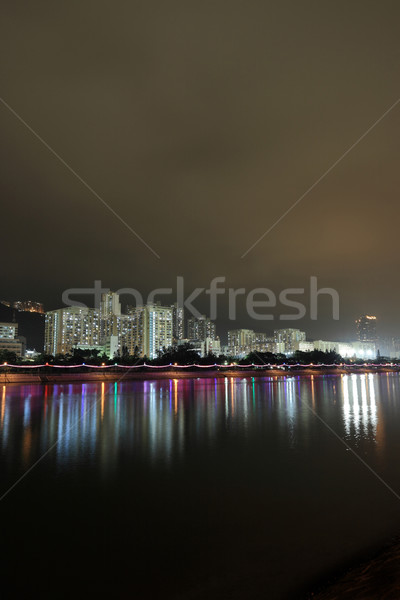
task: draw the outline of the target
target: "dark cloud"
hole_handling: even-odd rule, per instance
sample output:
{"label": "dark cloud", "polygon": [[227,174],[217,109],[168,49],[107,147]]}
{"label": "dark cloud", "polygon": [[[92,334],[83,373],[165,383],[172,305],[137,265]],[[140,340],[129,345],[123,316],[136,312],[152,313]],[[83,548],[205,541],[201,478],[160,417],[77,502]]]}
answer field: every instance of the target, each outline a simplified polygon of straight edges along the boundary
{"label": "dark cloud", "polygon": [[[366,311],[378,314],[384,333],[398,332],[397,234],[399,211],[397,202],[400,104],[242,261],[241,254],[369,128],[400,95],[398,83],[399,40],[398,33],[399,5],[395,2],[139,2],[71,2],[61,5],[46,1],[34,3],[4,2],[1,9],[1,97],[162,256],[158,261],[4,106],[0,106],[2,134],[0,142],[1,196],[2,296],[40,299],[50,308],[59,307],[63,288],[86,285],[98,278],[113,289],[131,285],[145,292],[153,287],[174,285],[176,275],[184,275],[188,286],[207,285],[212,276],[225,275],[233,287],[307,287],[310,275],[317,275],[324,286],[336,287],[341,295],[341,322],[331,323],[328,309],[317,323],[303,323],[315,337],[346,336],[356,314]],[[243,314],[237,325],[258,327]]]}

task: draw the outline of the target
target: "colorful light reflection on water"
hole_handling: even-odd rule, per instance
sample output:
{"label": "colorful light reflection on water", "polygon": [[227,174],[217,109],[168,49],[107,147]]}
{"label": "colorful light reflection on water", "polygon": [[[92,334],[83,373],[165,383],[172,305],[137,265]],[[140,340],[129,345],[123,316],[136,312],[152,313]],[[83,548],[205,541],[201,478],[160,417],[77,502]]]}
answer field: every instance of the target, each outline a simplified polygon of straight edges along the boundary
{"label": "colorful light reflection on water", "polygon": [[[50,538],[57,554],[66,559],[67,537],[80,557],[80,535],[89,522],[92,529],[86,548],[92,561],[110,559],[109,587],[122,595],[133,567],[137,596],[150,590],[148,597],[202,596],[257,597],[260,592],[278,598],[366,548],[400,531],[400,502],[352,455],[320,420],[324,421],[395,489],[400,490],[400,476],[398,469],[400,414],[400,379],[398,375],[347,375],[339,376],[196,379],[181,379],[32,386],[3,386],[0,395],[0,460],[3,492],[50,449],[44,460],[2,501],[7,515],[2,532],[9,545],[10,574],[30,561],[23,540],[29,534],[44,554]],[[129,556],[135,565],[112,580],[111,573]],[[31,518],[33,510],[40,527],[40,539]],[[151,560],[144,560],[141,548],[151,553]],[[53,540],[54,523],[62,534]],[[179,578],[170,573],[179,564]],[[251,577],[253,593],[246,587]],[[114,539],[118,526],[121,538]],[[90,589],[83,579],[79,585]],[[50,565],[54,556],[47,555]]]}

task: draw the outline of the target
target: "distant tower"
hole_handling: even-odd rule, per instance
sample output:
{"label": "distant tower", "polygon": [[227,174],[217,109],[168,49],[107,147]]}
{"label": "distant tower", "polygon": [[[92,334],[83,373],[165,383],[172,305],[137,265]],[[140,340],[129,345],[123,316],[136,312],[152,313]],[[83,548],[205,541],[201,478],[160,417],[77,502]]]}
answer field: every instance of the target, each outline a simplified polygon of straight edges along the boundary
{"label": "distant tower", "polygon": [[119,294],[109,291],[110,292],[103,293],[101,297],[100,308],[101,330],[101,337],[104,338],[114,335],[118,335],[118,319],[121,315],[121,304],[119,300]]}
{"label": "distant tower", "polygon": [[358,341],[364,342],[375,343],[377,340],[377,334],[376,329],[377,317],[369,315],[364,315],[356,320],[357,333]]}
{"label": "distant tower", "polygon": [[184,308],[175,303],[171,306],[173,318],[173,342],[176,343],[180,340],[184,338]]}
{"label": "distant tower", "polygon": [[110,292],[103,293],[101,297],[100,308],[100,314],[103,319],[109,318],[111,316],[121,316],[121,304],[119,300],[119,294],[109,291]]}

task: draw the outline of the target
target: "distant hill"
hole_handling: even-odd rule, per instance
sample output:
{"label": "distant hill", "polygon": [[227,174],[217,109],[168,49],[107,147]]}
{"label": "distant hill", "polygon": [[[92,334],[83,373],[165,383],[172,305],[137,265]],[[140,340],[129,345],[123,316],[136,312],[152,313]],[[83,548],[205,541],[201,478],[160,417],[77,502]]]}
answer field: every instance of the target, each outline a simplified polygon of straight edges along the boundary
{"label": "distant hill", "polygon": [[0,304],[0,322],[13,322],[13,315],[15,312],[15,319],[18,324],[18,334],[27,338],[27,349],[34,349],[39,352],[43,352],[44,342],[44,337],[45,319],[44,315],[36,313],[14,311],[13,309]]}

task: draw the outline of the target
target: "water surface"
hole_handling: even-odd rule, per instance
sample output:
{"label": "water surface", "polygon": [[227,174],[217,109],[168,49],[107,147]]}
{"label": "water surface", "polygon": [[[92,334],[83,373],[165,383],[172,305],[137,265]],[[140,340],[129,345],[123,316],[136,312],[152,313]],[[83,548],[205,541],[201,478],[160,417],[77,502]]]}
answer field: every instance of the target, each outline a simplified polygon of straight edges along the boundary
{"label": "water surface", "polygon": [[3,493],[40,460],[0,503],[2,549],[1,576],[3,591],[11,584],[13,597],[36,589],[44,597],[193,598],[298,598],[303,590],[332,570],[400,532],[400,500],[335,436],[334,431],[396,492],[400,494],[400,377],[396,373],[315,377],[193,379],[59,385],[5,386],[0,389],[0,451],[1,489]]}

